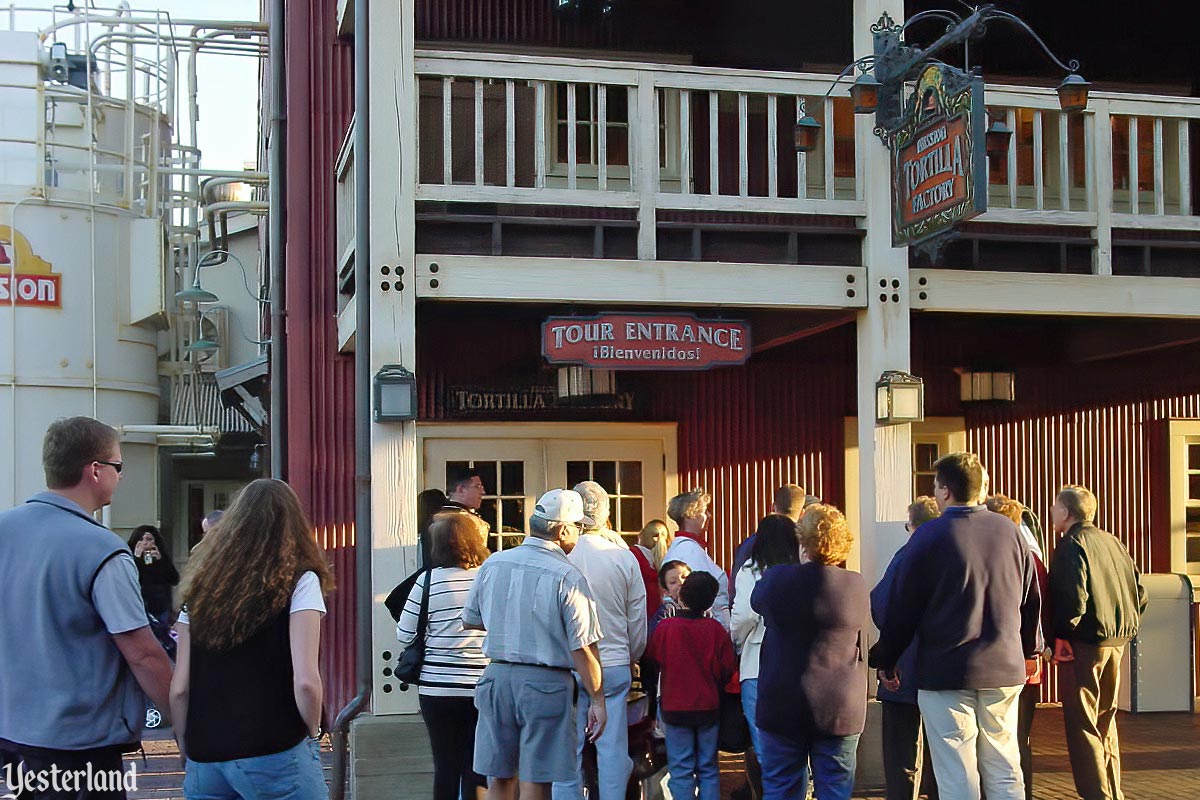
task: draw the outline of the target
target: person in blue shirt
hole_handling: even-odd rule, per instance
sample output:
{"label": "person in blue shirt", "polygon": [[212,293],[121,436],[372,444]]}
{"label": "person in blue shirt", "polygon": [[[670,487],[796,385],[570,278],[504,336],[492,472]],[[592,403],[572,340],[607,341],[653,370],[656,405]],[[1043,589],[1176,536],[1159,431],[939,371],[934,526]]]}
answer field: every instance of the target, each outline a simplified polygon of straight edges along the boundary
{"label": "person in blue shirt", "polygon": [[[893,691],[886,687],[884,674],[880,672],[876,698],[881,701],[882,719],[882,746],[887,800],[913,800],[922,789],[923,782],[930,800],[938,800],[936,784],[933,778],[930,756],[922,731],[921,716],[917,701],[915,674],[917,642],[915,638],[901,656],[898,665],[899,672],[909,678],[900,689]],[[879,582],[871,592],[871,616],[877,628],[884,629],[896,572],[908,552],[907,544],[897,550]],[[906,529],[911,535],[925,523],[941,515],[936,502],[932,497],[920,496],[908,507]]]}

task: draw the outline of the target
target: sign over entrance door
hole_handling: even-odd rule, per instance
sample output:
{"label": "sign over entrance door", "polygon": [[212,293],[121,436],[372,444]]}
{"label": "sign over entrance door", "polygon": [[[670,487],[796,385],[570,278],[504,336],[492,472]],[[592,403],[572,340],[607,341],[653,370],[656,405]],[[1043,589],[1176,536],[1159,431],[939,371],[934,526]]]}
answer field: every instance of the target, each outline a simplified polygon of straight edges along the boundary
{"label": "sign over entrance door", "polygon": [[677,485],[675,465],[675,429],[673,425],[588,423],[578,424],[469,423],[420,425],[425,487],[445,489],[449,475],[467,466],[477,470],[486,490],[480,512],[492,529],[489,546],[496,551],[518,545],[528,531],[528,518],[539,495],[551,488],[569,488],[584,480],[595,480],[610,494],[611,527],[631,539],[649,519],[664,517],[666,501]]}

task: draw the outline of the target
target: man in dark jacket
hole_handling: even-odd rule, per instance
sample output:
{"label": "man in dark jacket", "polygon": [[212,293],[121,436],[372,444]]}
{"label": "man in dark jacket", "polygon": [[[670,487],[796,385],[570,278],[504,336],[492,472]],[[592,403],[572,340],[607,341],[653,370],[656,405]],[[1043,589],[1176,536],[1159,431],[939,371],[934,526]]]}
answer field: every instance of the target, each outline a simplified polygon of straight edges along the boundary
{"label": "man in dark jacket", "polygon": [[1147,602],[1135,565],[1122,544],[1114,536],[1093,526],[1098,502],[1092,492],[1081,486],[1063,486],[1050,513],[1055,532],[1066,534],[1055,549],[1050,575],[1050,590],[1054,606],[1055,661],[1060,664],[1059,676],[1067,743],[1076,788],[1083,800],[1121,800],[1120,763],[1116,718],[1120,665],[1125,645],[1136,635]]}
{"label": "man in dark jacket", "polygon": [[1041,605],[1032,555],[1011,521],[977,504],[982,484],[982,466],[973,453],[952,453],[935,462],[934,496],[943,515],[924,524],[908,541],[906,557],[898,567],[890,608],[879,640],[870,653],[870,665],[882,670],[889,689],[896,692],[906,677],[895,669],[902,654],[915,635],[919,636],[916,672],[918,703],[928,737],[940,795],[944,798],[979,800],[982,788],[990,800],[1025,800],[1017,740],[1018,699],[1028,675],[1033,673],[1041,646],[1038,621]]}

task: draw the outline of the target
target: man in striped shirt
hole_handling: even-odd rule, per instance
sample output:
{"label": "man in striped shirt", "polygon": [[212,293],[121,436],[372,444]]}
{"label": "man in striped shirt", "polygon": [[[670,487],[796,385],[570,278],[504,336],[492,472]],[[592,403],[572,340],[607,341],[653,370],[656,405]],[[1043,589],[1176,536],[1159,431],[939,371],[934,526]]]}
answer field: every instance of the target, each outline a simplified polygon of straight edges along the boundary
{"label": "man in striped shirt", "polygon": [[597,642],[602,638],[598,614],[586,580],[565,556],[577,540],[581,525],[594,525],[584,514],[582,498],[575,491],[556,489],[541,496],[530,518],[530,535],[520,546],[494,555],[482,565],[462,614],[465,629],[487,630],[483,651],[491,660],[476,689],[476,704],[479,713],[474,760],[475,771],[490,778],[488,797],[497,800],[513,798],[519,781],[521,798],[548,798],[552,782],[571,780],[576,773],[573,668],[590,700],[586,735],[594,742],[604,730],[607,719]]}

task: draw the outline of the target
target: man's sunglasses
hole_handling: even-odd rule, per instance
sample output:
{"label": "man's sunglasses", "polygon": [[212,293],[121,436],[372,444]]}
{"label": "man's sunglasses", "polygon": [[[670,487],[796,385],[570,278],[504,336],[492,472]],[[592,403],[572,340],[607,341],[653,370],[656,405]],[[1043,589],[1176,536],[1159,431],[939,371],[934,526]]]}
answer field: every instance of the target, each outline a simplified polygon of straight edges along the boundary
{"label": "man's sunglasses", "polygon": [[115,471],[119,474],[123,471],[123,462],[117,461],[96,460],[94,463],[102,464],[107,465],[113,467]]}

